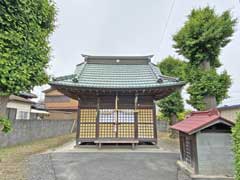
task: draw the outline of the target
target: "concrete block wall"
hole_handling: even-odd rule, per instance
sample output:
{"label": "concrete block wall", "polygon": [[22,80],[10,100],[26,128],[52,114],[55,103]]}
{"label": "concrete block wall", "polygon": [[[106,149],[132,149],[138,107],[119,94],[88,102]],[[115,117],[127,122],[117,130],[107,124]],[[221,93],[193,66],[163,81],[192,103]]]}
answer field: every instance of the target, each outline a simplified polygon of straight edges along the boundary
{"label": "concrete block wall", "polygon": [[208,175],[218,175],[233,176],[233,166],[234,168],[233,161],[234,163],[233,156],[232,147],[231,134],[229,133],[198,133],[197,136],[197,147],[199,174]]}
{"label": "concrete block wall", "polygon": [[169,128],[168,122],[166,121],[161,121],[157,120],[157,130],[161,132],[167,132]]}
{"label": "concrete block wall", "polygon": [[13,121],[13,130],[9,133],[5,134],[1,132],[0,133],[0,147],[3,147],[10,146],[27,142],[30,142],[39,139],[47,138],[66,134],[70,133],[74,122],[73,120],[15,120],[17,121]]}

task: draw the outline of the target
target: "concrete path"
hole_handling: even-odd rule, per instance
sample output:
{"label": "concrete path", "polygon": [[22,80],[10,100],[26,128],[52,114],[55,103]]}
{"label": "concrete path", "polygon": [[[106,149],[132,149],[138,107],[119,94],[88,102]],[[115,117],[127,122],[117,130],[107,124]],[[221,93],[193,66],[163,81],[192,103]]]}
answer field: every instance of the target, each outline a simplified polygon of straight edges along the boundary
{"label": "concrete path", "polygon": [[51,149],[44,153],[31,156],[27,161],[27,179],[30,180],[177,180],[177,171],[176,162],[179,158],[178,147],[174,141],[172,142],[168,140],[162,140],[159,149],[154,146],[139,146],[133,151],[130,146],[105,146],[100,150],[95,147],[97,146],[88,146],[80,148],[74,148],[75,142],[70,142],[56,149]]}
{"label": "concrete path", "polygon": [[35,180],[177,180],[177,174],[176,161],[179,156],[177,153],[164,153],[124,152],[112,152],[114,153],[106,152],[91,153],[83,152],[56,152],[54,153],[42,154],[36,155],[31,157],[29,161],[29,170],[28,179]]}
{"label": "concrete path", "polygon": [[175,144],[175,142],[167,143],[169,142],[159,142],[157,146],[153,145],[137,145],[135,149],[133,150],[132,151],[131,145],[121,145],[117,146],[113,145],[102,145],[102,148],[100,149],[95,145],[82,145],[81,147],[75,148],[75,141],[74,141],[67,143],[62,146],[59,147],[54,149],[50,149],[44,153],[61,152],[149,152],[147,153],[156,152],[163,152],[167,153],[168,152],[175,153],[179,153],[179,149],[178,144]]}

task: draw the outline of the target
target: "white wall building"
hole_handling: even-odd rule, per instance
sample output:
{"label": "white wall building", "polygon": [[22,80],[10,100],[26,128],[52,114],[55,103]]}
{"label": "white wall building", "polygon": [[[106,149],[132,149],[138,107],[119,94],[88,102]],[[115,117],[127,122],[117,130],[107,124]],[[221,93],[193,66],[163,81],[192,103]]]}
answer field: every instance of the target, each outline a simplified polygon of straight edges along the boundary
{"label": "white wall building", "polygon": [[13,120],[18,119],[29,119],[30,117],[31,110],[31,106],[34,102],[31,101],[31,100],[17,96],[13,95],[11,95],[9,99],[9,101],[7,105],[7,113],[9,118]]}

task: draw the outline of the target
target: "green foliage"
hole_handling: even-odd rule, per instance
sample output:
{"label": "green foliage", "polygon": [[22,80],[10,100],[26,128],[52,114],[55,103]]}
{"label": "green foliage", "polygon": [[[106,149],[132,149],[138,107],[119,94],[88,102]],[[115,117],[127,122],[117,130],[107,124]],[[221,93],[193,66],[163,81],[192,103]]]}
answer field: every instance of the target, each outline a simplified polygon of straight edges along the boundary
{"label": "green foliage", "polygon": [[[181,121],[182,120],[184,120],[187,116],[188,115],[192,112],[191,110],[187,110],[185,111],[184,111],[177,113],[177,119]],[[165,117],[163,113],[160,111],[157,113],[157,120],[162,121],[170,121],[170,118],[169,117]]]}
{"label": "green foliage", "polygon": [[48,77],[45,70],[48,66],[48,62],[50,58],[49,35],[54,31],[55,11],[55,6],[52,0],[43,0],[39,1],[25,0],[20,0],[16,1],[10,0],[1,0],[0,3],[0,75],[0,95],[7,95],[20,92],[21,91],[27,91],[31,89],[35,86],[47,83]]}
{"label": "green foliage", "polygon": [[187,116],[188,115],[193,111],[190,110],[186,110],[177,114],[178,120],[180,120],[180,121],[185,119]]}
{"label": "green foliage", "polygon": [[0,131],[5,132],[3,133],[7,133],[11,131],[12,127],[10,120],[4,117],[0,117],[0,128],[4,127],[2,128],[4,129],[0,129]]}
{"label": "green foliage", "polygon": [[225,71],[221,74],[217,74],[216,70],[211,70],[206,72],[204,71],[200,71],[190,72],[191,76],[189,76],[188,81],[190,82],[190,86],[188,87],[187,91],[190,95],[190,99],[187,102],[192,105],[192,106],[198,110],[204,110],[205,108],[205,104],[203,100],[205,96],[215,96],[216,98],[217,104],[221,103],[224,99],[228,97],[227,93],[229,88],[231,84],[231,80],[229,75],[228,75],[226,71]]}
{"label": "green foliage", "polygon": [[169,118],[164,116],[164,114],[163,113],[159,111],[157,114],[157,120],[162,121],[169,121]]}
{"label": "green foliage", "polygon": [[240,180],[240,113],[239,112],[236,122],[235,127],[233,127],[232,131],[233,143],[234,147],[233,145],[233,149],[235,156],[235,180]]}
{"label": "green foliage", "polygon": [[[229,11],[226,11],[219,15],[215,13],[214,9],[208,7],[204,7],[206,8],[193,9],[183,27],[173,37],[175,42],[174,46],[179,54],[184,56],[189,62],[186,68],[185,74],[187,74],[185,80],[190,83],[188,90],[187,90],[190,95],[188,102],[190,104],[195,108],[199,110],[202,110],[206,108],[206,105],[203,101],[204,97],[209,96],[215,96],[218,104],[227,97],[228,88],[229,88],[231,84],[231,80],[229,75],[225,72],[218,74],[216,68],[221,66],[220,62],[218,58],[220,54],[221,49],[227,45],[230,41],[230,39],[234,32],[234,26],[237,20],[232,18]],[[210,63],[210,69],[202,67],[204,61]]]}
{"label": "green foliage", "polygon": [[157,65],[159,68],[162,74],[166,75],[167,76],[177,77],[181,79],[179,80],[185,80],[186,78],[186,73],[187,64],[186,62],[179,59],[177,59],[171,56],[168,56],[168,57],[164,59],[159,63]]}
{"label": "green foliage", "polygon": [[172,116],[173,115],[177,115],[179,113],[184,111],[183,99],[182,98],[180,92],[177,91],[166,97],[158,102],[157,105],[159,106],[160,110],[163,114],[164,117],[166,117],[170,119]]}
{"label": "green foliage", "polygon": [[234,26],[236,23],[236,19],[232,19],[229,11],[226,11],[219,15],[215,13],[214,9],[208,7],[204,7],[206,8],[193,9],[183,27],[177,34],[173,36],[174,42],[175,40],[174,48],[176,48],[178,53],[182,55],[189,60],[190,63],[197,66],[205,60],[209,61],[212,67],[219,67],[220,63],[218,58],[220,53],[220,50],[230,42],[230,38],[234,32]]}
{"label": "green foliage", "polygon": [[[163,118],[167,120],[171,120],[172,115],[176,115],[179,113],[184,111],[183,99],[182,98],[180,92],[175,92],[168,96],[158,102],[158,105],[160,109],[162,114],[163,114]],[[169,76],[175,77],[179,77],[182,80],[186,79],[185,78],[185,76],[186,62],[174,58],[170,56],[169,56],[159,63],[158,62],[158,66],[162,74]]]}

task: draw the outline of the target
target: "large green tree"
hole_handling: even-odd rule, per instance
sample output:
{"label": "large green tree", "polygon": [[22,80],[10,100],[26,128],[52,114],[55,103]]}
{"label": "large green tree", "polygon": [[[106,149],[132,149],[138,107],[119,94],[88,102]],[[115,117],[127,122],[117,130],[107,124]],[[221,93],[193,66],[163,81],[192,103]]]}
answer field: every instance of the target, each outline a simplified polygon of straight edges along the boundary
{"label": "large green tree", "polygon": [[[177,121],[177,116],[178,114],[183,112],[184,110],[184,106],[180,91],[177,91],[159,101],[157,105],[158,105],[163,116],[169,119],[169,124],[172,125],[176,123]],[[181,79],[179,80],[184,80],[186,77],[185,68],[186,70],[186,62],[182,61],[179,59],[174,58],[170,56],[169,56],[163,60],[159,63],[158,64],[159,70],[160,68],[161,73],[167,76],[178,77]],[[172,131],[170,136],[175,137],[175,133],[176,132]]]}
{"label": "large green tree", "polygon": [[188,72],[187,81],[191,83],[187,91],[190,95],[190,100],[188,101],[195,109],[201,110],[210,108],[215,107],[219,103],[225,98],[227,97],[228,88],[230,87],[231,83],[230,76],[225,72],[218,74],[216,68],[220,67],[221,65],[219,58],[220,53],[222,48],[226,46],[229,43],[234,32],[234,26],[236,23],[236,19],[232,18],[230,12],[226,11],[219,15],[213,9],[209,7],[194,9],[190,14],[187,20],[182,28],[173,37],[175,42],[174,47],[180,55],[183,55],[187,59],[189,63],[188,68]]}
{"label": "large green tree", "polygon": [[176,77],[181,78],[179,79],[183,81],[186,80],[186,74],[187,62],[184,61],[177,58],[171,57],[173,56],[169,56],[165,58],[160,62],[157,65],[159,68],[162,74],[168,76]]}
{"label": "large green tree", "polygon": [[56,14],[54,1],[50,0],[1,0],[0,3],[0,115],[3,116],[6,114],[6,105],[10,94],[17,94],[22,91],[29,91],[35,86],[45,84],[48,80],[48,76],[46,73],[50,56],[49,36],[53,32],[54,28],[55,14]]}

